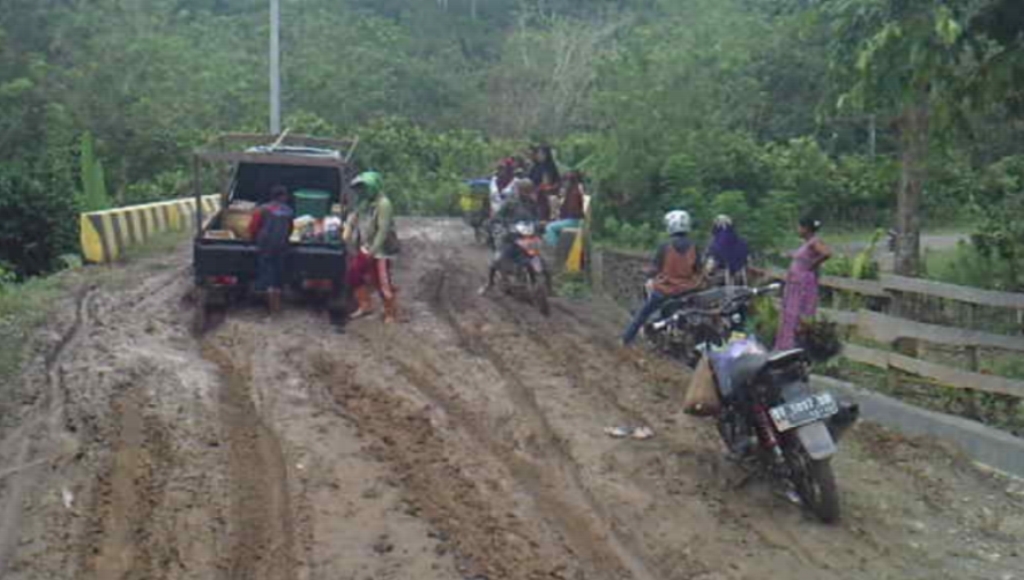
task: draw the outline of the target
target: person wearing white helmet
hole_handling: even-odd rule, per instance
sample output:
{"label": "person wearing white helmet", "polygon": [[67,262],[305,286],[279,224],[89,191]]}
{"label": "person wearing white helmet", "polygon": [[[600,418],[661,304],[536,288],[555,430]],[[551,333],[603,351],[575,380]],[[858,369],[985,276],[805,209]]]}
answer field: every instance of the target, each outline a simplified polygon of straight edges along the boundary
{"label": "person wearing white helmet", "polygon": [[697,248],[688,235],[691,228],[691,217],[686,211],[674,210],[667,213],[664,218],[665,225],[670,238],[658,248],[647,271],[651,276],[647,283],[648,297],[625,330],[621,338],[623,345],[631,345],[642,326],[664,301],[699,288],[703,282],[701,262]]}

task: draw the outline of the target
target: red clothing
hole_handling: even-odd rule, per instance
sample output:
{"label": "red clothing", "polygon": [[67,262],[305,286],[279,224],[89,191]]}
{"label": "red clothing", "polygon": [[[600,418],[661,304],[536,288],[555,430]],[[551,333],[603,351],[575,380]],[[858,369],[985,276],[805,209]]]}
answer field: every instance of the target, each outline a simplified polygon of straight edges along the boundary
{"label": "red clothing", "polygon": [[263,216],[263,212],[257,209],[252,214],[248,227],[248,235],[250,240],[254,240],[262,225]]}
{"label": "red clothing", "polygon": [[560,219],[565,220],[579,220],[584,218],[584,198],[582,184],[575,183],[568,186],[564,199],[560,208]]}
{"label": "red clothing", "polygon": [[256,241],[260,232],[266,221],[266,212],[276,212],[279,210],[284,219],[288,220],[286,227],[283,227],[281,232],[286,238],[291,236],[292,230],[292,223],[291,218],[293,214],[289,207],[278,202],[271,202],[255,209],[253,213],[247,229],[250,240]]}
{"label": "red clothing", "polygon": [[366,285],[377,289],[382,297],[389,298],[395,293],[391,278],[391,259],[375,259],[372,255],[359,251],[351,263],[345,278],[348,286],[354,289]]}

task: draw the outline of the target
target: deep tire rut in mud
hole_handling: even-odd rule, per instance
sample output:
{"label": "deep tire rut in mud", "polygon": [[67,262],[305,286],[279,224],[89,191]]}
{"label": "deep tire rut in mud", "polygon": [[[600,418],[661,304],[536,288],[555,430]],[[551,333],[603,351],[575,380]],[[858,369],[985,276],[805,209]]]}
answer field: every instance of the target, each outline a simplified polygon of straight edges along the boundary
{"label": "deep tire rut in mud", "polygon": [[[501,353],[500,346],[491,344],[488,340],[467,335],[454,317],[452,300],[453,288],[447,285],[448,273],[457,271],[450,263],[431,273],[425,278],[427,288],[432,287],[430,304],[456,335],[461,345],[474,344],[473,351],[482,354],[503,378],[511,398],[520,413],[530,424],[533,461],[515,461],[517,478],[535,497],[542,513],[554,518],[581,559],[593,566],[595,577],[622,577],[626,573],[639,580],[653,580],[654,576],[648,571],[646,564],[625,543],[582,482],[577,466],[552,428],[534,393],[513,366]],[[578,366],[569,365],[573,387],[579,388],[582,378]],[[511,455],[509,461],[517,459]]]}
{"label": "deep tire rut in mud", "polygon": [[236,357],[247,357],[253,354],[246,351],[229,355],[229,347],[214,346],[208,342],[203,347],[204,355],[220,369],[222,381],[219,396],[221,421],[228,447],[231,504],[229,525],[230,543],[227,561],[227,579],[232,580],[291,580],[295,578],[294,561],[294,533],[288,487],[287,471],[280,443],[270,428],[264,424],[254,404],[251,388],[251,372],[247,363],[239,363]]}
{"label": "deep tire rut in mud", "polygon": [[[438,434],[428,414],[410,408],[408,404],[388,393],[368,389],[351,381],[350,369],[338,368],[327,362],[334,370],[326,374],[332,398],[346,415],[353,417],[366,434],[381,442],[371,447],[372,454],[391,465],[415,512],[420,513],[451,538],[455,549],[463,560],[461,566],[467,577],[541,580],[547,578],[575,579],[585,577],[573,562],[566,560],[553,562],[520,517],[515,514],[511,505],[504,509],[480,487],[468,471],[450,458],[451,444]],[[453,419],[459,419],[459,408],[445,404]],[[421,377],[415,381],[422,388],[426,381]]]}
{"label": "deep tire rut in mud", "polygon": [[128,392],[114,401],[110,412],[118,419],[117,435],[113,450],[113,464],[109,473],[101,478],[95,504],[92,508],[93,519],[89,526],[96,538],[95,549],[87,554],[83,567],[89,577],[98,579],[119,578],[157,578],[167,561],[166,547],[146,542],[136,542],[135,535],[147,527],[153,515],[154,507],[162,503],[171,467],[170,449],[158,421],[144,416],[145,403],[139,393]]}
{"label": "deep tire rut in mud", "polygon": [[62,355],[89,324],[89,298],[95,287],[86,284],[75,292],[73,300],[73,320],[56,342],[43,356],[42,367],[44,391],[38,395],[38,399],[23,415],[23,422],[4,438],[0,446],[6,456],[6,451],[14,446],[17,450],[12,464],[16,470],[8,479],[0,514],[0,577],[4,577],[17,541],[22,517],[24,498],[38,478],[38,469],[53,459],[34,457],[51,453],[45,449],[33,454],[32,440],[41,437],[36,431],[44,431],[44,436],[57,433],[63,418],[62,375],[58,366]]}

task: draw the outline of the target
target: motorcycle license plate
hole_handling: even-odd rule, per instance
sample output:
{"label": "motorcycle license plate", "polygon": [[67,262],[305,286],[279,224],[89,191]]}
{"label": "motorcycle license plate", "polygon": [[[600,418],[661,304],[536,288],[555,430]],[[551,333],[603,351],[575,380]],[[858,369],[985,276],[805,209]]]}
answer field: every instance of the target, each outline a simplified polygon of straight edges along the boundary
{"label": "motorcycle license plate", "polygon": [[812,395],[804,399],[772,408],[769,413],[776,427],[781,433],[814,422],[823,420],[838,413],[838,403],[830,393],[822,393]]}

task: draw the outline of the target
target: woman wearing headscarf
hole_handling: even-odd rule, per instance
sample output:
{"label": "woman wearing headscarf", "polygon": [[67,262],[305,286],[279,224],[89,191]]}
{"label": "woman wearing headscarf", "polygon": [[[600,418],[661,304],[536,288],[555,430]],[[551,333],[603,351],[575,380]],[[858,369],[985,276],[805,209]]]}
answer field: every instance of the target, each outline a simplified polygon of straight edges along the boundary
{"label": "woman wearing headscarf", "polygon": [[707,272],[711,273],[720,269],[724,273],[726,286],[741,285],[747,285],[747,277],[746,272],[749,255],[749,244],[738,234],[730,217],[726,215],[719,215],[714,219],[712,231],[712,238],[707,250]]}

